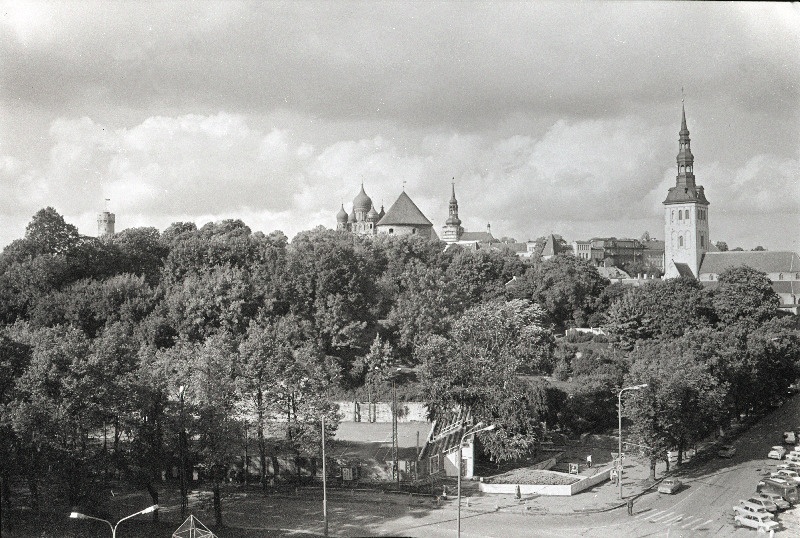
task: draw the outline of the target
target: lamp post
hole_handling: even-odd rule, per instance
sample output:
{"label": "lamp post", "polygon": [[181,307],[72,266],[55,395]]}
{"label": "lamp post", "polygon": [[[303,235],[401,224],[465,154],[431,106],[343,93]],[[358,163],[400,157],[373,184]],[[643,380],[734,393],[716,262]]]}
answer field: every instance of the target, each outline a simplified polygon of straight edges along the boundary
{"label": "lamp post", "polygon": [[327,503],[326,473],[326,464],[325,441],[325,417],[323,413],[321,420],[321,425],[322,461],[323,485],[323,506],[324,528],[324,536],[328,537],[328,526]]}
{"label": "lamp post", "polygon": [[457,508],[458,512],[457,521],[457,536],[460,538],[461,534],[461,486],[462,464],[462,450],[464,439],[469,435],[484,431],[489,431],[495,429],[496,425],[491,425],[483,427],[483,423],[480,422],[464,432],[460,438],[458,452],[458,466],[457,489]]}
{"label": "lamp post", "polygon": [[618,392],[618,416],[619,438],[618,467],[619,500],[623,498],[622,493],[622,478],[623,474],[622,451],[622,409],[621,405],[623,392],[627,390],[638,390],[647,387],[647,383],[623,388]]}
{"label": "lamp post", "polygon": [[184,406],[184,401],[185,385],[181,385],[178,389],[180,404],[180,427],[179,442],[180,476],[181,504],[181,519],[186,519],[186,514],[188,502],[187,495],[187,488],[185,472],[185,444],[186,438],[185,429]]}
{"label": "lamp post", "polygon": [[128,516],[124,517],[114,524],[107,520],[87,515],[77,512],[71,512],[68,518],[77,519],[86,519],[99,521],[108,524],[112,532],[112,538],[116,538],[116,530],[118,525],[123,521],[139,515],[147,514],[153,512],[158,509],[159,505],[153,505],[149,507]]}

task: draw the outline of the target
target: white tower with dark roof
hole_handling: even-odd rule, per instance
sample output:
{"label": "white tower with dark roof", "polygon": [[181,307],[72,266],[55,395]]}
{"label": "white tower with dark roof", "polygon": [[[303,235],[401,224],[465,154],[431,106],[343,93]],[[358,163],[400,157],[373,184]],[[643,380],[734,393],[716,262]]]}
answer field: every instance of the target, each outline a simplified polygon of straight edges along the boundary
{"label": "white tower with dark roof", "polygon": [[675,186],[669,189],[667,197],[663,203],[665,210],[665,277],[670,278],[688,276],[687,268],[694,277],[698,277],[702,259],[709,246],[708,201],[705,196],[703,187],[696,185],[693,169],[693,157],[690,146],[690,139],[686,121],[685,108],[682,104],[682,120],[679,135],[679,152],[677,158],[678,173]]}

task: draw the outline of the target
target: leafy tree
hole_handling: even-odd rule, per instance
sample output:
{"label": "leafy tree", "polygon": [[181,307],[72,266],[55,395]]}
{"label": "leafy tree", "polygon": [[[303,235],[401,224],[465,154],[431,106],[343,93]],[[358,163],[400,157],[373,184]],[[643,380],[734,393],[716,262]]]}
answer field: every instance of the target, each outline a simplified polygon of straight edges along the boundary
{"label": "leafy tree", "polygon": [[612,337],[616,338],[623,349],[631,349],[636,341],[645,339],[682,336],[687,330],[710,325],[714,320],[714,313],[707,295],[698,281],[690,278],[679,278],[660,281],[653,281],[639,287],[632,288],[621,298],[612,305],[607,314],[607,328]]}
{"label": "leafy tree", "polygon": [[654,478],[656,459],[666,459],[666,452],[675,447],[679,452],[678,466],[681,464],[681,454],[691,445],[713,431],[724,415],[724,401],[727,389],[709,370],[708,366],[701,361],[687,344],[687,337],[670,341],[664,340],[640,344],[633,352],[631,369],[625,381],[626,386],[646,383],[647,387],[624,396],[623,408],[632,422],[632,433],[651,462],[651,474]]}
{"label": "leafy tree", "polygon": [[604,289],[609,285],[609,281],[600,275],[595,267],[588,261],[565,254],[559,254],[543,262],[526,273],[523,283],[514,293],[517,297],[528,298],[541,305],[559,330],[572,326],[583,326],[597,308],[597,301]]}
{"label": "leafy tree", "polygon": [[523,300],[516,300],[506,303],[495,302],[477,306],[467,311],[455,323],[448,339],[438,336],[432,336],[416,350],[423,360],[422,381],[429,396],[429,407],[434,416],[444,415],[455,409],[467,410],[475,421],[498,425],[492,433],[482,434],[481,439],[488,453],[498,461],[520,457],[535,447],[539,433],[539,424],[546,412],[546,395],[541,386],[532,386],[519,377],[519,372],[543,369],[549,363],[553,344],[551,332],[543,326],[545,314],[539,306]]}
{"label": "leafy tree", "polygon": [[123,273],[129,273],[142,276],[152,285],[158,282],[164,261],[168,253],[168,249],[163,242],[157,229],[150,227],[145,228],[130,228],[117,233],[112,240],[119,253],[118,272]]}
{"label": "leafy tree", "polygon": [[766,251],[766,249],[762,246],[759,245],[752,249],[754,251]]}
{"label": "leafy tree", "polygon": [[780,304],[780,298],[774,291],[770,281],[765,273],[746,266],[728,268],[719,274],[717,287],[713,293],[713,305],[717,315],[722,323],[729,324],[744,319],[758,323],[774,317]]}
{"label": "leafy tree", "polygon": [[722,252],[728,251],[730,249],[725,241],[718,241],[714,243],[718,250]]}

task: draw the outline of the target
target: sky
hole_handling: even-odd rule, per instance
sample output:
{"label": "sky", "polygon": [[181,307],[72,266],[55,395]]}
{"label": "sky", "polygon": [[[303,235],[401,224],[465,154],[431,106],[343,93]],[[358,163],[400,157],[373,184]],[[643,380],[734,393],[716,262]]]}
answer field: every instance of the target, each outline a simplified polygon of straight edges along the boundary
{"label": "sky", "polygon": [[390,206],[404,189],[441,232],[453,182],[464,228],[524,241],[555,232],[566,238],[664,236],[663,199],[675,181],[681,108],[684,99],[697,180],[709,200],[710,239],[736,247],[800,251],[800,4],[793,3],[571,2],[232,2],[12,2],[0,3],[0,247],[22,236],[36,211],[51,205],[85,235],[97,235],[96,216],[105,207],[116,215],[116,229],[153,225],[161,231],[176,221],[208,222],[238,217],[255,231],[281,230],[289,237],[319,225],[334,229],[340,204],[349,212],[362,184],[376,206]]}

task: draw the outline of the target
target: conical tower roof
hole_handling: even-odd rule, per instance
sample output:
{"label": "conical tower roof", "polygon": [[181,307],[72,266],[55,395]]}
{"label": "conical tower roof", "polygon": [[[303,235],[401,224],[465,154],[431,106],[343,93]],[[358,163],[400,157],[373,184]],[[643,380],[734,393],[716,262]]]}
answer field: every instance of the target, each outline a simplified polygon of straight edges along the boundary
{"label": "conical tower roof", "polygon": [[380,220],[377,225],[403,225],[432,226],[432,224],[410,198],[404,190],[395,202]]}

